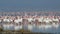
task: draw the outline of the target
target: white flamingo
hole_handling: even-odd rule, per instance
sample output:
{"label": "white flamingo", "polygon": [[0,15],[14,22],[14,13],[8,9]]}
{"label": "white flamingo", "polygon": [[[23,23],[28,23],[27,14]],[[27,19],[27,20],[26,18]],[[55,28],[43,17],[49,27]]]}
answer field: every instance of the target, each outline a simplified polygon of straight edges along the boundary
{"label": "white flamingo", "polygon": [[43,21],[47,23],[48,23],[52,22],[52,20],[48,18],[45,18]]}
{"label": "white flamingo", "polygon": [[20,22],[22,22],[23,19],[21,18],[17,20]]}
{"label": "white flamingo", "polygon": [[[54,21],[52,25],[57,28],[59,26],[58,22],[59,24],[59,19],[57,18],[53,18],[53,22],[54,20],[55,22]],[[56,25],[55,23],[56,21]]]}
{"label": "white flamingo", "polygon": [[17,23],[22,22],[22,18],[20,19],[15,19],[14,22]]}
{"label": "white flamingo", "polygon": [[38,18],[39,23],[40,22],[43,22],[43,16],[42,18]]}
{"label": "white flamingo", "polygon": [[59,22],[59,19],[58,18],[54,18],[51,20]]}
{"label": "white flamingo", "polygon": [[3,22],[11,22],[10,19],[5,19],[7,18],[3,19]]}
{"label": "white flamingo", "polygon": [[34,20],[32,18],[28,18],[28,22],[32,22]]}

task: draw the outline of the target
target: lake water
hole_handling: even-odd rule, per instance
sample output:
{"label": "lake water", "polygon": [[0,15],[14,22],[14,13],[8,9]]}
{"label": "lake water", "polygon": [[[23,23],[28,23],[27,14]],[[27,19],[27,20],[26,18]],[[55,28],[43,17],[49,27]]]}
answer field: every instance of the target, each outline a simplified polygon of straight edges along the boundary
{"label": "lake water", "polygon": [[53,26],[49,28],[50,27],[45,28],[47,27],[43,28],[45,27],[38,28],[37,26],[33,26],[32,30],[30,31],[35,32],[39,32],[48,33],[46,32],[51,33],[59,33],[60,31],[60,25],[57,27],[55,27]]}
{"label": "lake water", "polygon": [[[24,25],[23,28],[23,29],[28,30],[31,29],[29,30],[32,32],[39,32],[48,33],[46,32],[51,33],[59,33],[60,31],[60,25],[57,27],[52,26],[49,28],[50,27],[47,28],[43,27],[39,28],[36,26],[35,25],[33,26],[30,25],[29,28],[29,29],[28,29],[28,25]],[[9,27],[11,28],[5,28],[9,30],[14,30],[14,26]]]}

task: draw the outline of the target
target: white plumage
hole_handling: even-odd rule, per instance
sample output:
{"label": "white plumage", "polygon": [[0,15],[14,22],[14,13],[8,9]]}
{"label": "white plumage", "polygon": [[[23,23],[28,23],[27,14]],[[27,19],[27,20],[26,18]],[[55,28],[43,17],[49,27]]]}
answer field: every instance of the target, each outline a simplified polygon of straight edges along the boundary
{"label": "white plumage", "polygon": [[10,19],[3,19],[3,22],[10,22]]}
{"label": "white plumage", "polygon": [[59,19],[56,18],[55,20],[53,17],[53,21],[55,21],[59,22]]}
{"label": "white plumage", "polygon": [[33,19],[32,18],[28,18],[28,20],[30,23]]}
{"label": "white plumage", "polygon": [[13,21],[16,23],[22,22],[22,19],[17,19]]}

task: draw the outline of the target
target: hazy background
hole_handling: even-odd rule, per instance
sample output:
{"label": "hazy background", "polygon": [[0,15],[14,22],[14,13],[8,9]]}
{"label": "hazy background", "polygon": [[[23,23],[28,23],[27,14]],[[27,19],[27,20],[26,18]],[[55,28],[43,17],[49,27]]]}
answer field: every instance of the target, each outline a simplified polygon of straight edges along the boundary
{"label": "hazy background", "polygon": [[60,11],[60,0],[0,0],[0,11]]}

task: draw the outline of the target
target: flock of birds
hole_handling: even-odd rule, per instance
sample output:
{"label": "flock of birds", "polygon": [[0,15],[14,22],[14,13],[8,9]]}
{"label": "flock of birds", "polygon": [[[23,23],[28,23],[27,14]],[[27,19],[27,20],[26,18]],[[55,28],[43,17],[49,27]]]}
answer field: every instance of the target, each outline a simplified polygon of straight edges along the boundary
{"label": "flock of birds", "polygon": [[59,26],[60,18],[60,16],[0,16],[0,27],[1,27],[5,30],[9,30],[9,29],[13,30],[17,30],[25,28],[23,26],[27,25],[28,29],[28,30],[32,30],[33,27],[38,27],[40,29],[41,28],[45,28],[58,27]]}

